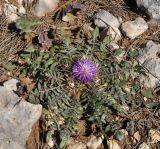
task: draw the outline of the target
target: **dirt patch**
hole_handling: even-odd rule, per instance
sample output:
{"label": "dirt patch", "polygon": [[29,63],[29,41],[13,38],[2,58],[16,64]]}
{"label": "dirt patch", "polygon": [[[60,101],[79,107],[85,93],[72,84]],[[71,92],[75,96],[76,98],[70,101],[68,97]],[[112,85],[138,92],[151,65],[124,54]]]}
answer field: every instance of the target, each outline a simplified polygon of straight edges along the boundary
{"label": "dirt patch", "polygon": [[35,124],[34,125],[32,128],[32,130],[30,134],[30,135],[26,144],[26,149],[38,149],[40,145],[39,134],[39,122],[38,122]]}

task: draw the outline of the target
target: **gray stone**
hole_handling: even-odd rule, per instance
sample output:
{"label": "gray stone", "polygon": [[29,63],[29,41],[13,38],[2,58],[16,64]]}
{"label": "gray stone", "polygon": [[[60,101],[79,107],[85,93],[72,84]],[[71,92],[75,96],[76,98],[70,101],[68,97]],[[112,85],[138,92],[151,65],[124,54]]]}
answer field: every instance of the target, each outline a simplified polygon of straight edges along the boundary
{"label": "gray stone", "polygon": [[58,6],[59,0],[40,0],[36,3],[35,10],[35,15],[39,17],[45,16],[46,14],[52,11],[54,11],[57,6]]}
{"label": "gray stone", "polygon": [[10,79],[12,80],[9,80],[3,83],[3,87],[4,85],[7,90],[16,91],[17,89],[17,84],[21,82],[15,79]]}
{"label": "gray stone", "polygon": [[148,14],[151,18],[152,19],[156,19],[154,20],[160,21],[160,1],[158,0],[136,0],[137,5],[139,8],[144,10],[145,9]]}
{"label": "gray stone", "polygon": [[15,21],[19,18],[19,14],[26,14],[26,10],[23,6],[23,0],[15,0],[15,2],[17,5],[12,4],[10,1],[6,0],[3,4],[2,2],[1,10],[2,9],[1,11],[3,11],[5,15],[8,22],[10,23]]}
{"label": "gray stone", "polygon": [[17,14],[17,9],[19,9],[15,6],[9,3],[5,3],[2,8],[3,8],[3,11],[5,15],[7,20],[9,23],[14,21],[18,19],[19,17]]}
{"label": "gray stone", "polygon": [[94,21],[96,26],[98,26],[100,28],[106,28],[101,34],[100,36],[104,37],[109,36],[111,36],[112,40],[111,45],[115,45],[120,39],[121,41],[121,33],[119,29],[119,27],[122,21],[120,17],[119,19],[117,18],[107,11],[100,9],[95,16],[95,21]]}
{"label": "gray stone", "polygon": [[109,26],[117,28],[119,28],[121,22],[114,16],[110,13],[107,11],[100,9],[95,16],[95,25],[99,26],[97,27],[105,28]]}
{"label": "gray stone", "polygon": [[121,39],[121,33],[118,28],[115,28],[109,27],[107,33],[107,35],[110,35],[113,41],[116,43]]}
{"label": "gray stone", "polygon": [[[16,84],[18,81],[14,79],[13,79],[9,81],[8,81],[3,84],[5,86],[0,86],[0,149],[25,149],[25,145],[27,140],[29,136],[33,125],[34,125],[41,115],[42,111],[42,106],[40,105],[34,105],[30,103],[27,102],[21,98],[16,95],[12,90],[16,91]],[[10,88],[13,87],[13,90]]]}
{"label": "gray stone", "polygon": [[155,44],[152,40],[148,41],[145,48],[140,50],[139,53],[138,61],[139,61],[141,65],[147,69],[146,74],[146,76],[145,76],[142,74],[139,75],[140,81],[140,82],[144,84],[145,87],[149,87],[153,88],[157,87],[160,82],[159,83],[160,77],[160,45]]}
{"label": "gray stone", "polygon": [[143,33],[148,29],[148,25],[143,18],[137,17],[139,18],[135,18],[137,19],[133,21],[128,21],[122,24],[122,29],[123,31],[126,35],[127,36],[131,39],[133,39],[137,37]]}

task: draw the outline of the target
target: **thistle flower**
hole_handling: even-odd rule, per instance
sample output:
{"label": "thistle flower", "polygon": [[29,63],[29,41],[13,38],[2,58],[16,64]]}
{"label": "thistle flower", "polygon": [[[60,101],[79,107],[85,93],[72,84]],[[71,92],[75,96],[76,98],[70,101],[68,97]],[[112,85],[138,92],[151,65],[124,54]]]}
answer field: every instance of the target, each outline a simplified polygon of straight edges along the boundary
{"label": "thistle flower", "polygon": [[97,70],[96,64],[94,64],[91,60],[87,59],[79,59],[81,60],[77,60],[73,65],[72,69],[72,73],[74,78],[83,82],[89,82],[94,80],[96,76]]}

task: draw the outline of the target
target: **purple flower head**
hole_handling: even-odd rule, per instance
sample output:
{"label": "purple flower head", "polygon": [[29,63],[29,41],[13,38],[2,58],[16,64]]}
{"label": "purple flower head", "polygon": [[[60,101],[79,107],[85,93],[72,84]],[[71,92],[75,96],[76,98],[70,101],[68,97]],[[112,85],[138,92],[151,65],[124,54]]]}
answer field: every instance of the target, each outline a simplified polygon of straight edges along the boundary
{"label": "purple flower head", "polygon": [[91,60],[87,59],[79,59],[81,60],[77,60],[74,64],[72,68],[73,77],[78,80],[82,81],[83,82],[89,82],[94,80],[96,76],[97,71],[97,67],[96,66]]}

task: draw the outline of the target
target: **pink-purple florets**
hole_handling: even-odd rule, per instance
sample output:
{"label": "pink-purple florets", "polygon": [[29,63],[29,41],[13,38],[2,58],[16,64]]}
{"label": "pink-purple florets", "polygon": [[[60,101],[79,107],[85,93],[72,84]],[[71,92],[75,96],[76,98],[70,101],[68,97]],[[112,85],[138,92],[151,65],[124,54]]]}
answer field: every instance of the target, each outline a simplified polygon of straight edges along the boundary
{"label": "pink-purple florets", "polygon": [[96,64],[94,64],[91,60],[87,59],[79,59],[81,60],[77,60],[73,65],[72,69],[73,77],[76,79],[81,81],[82,82],[90,82],[94,80],[96,76],[97,72],[97,69]]}

